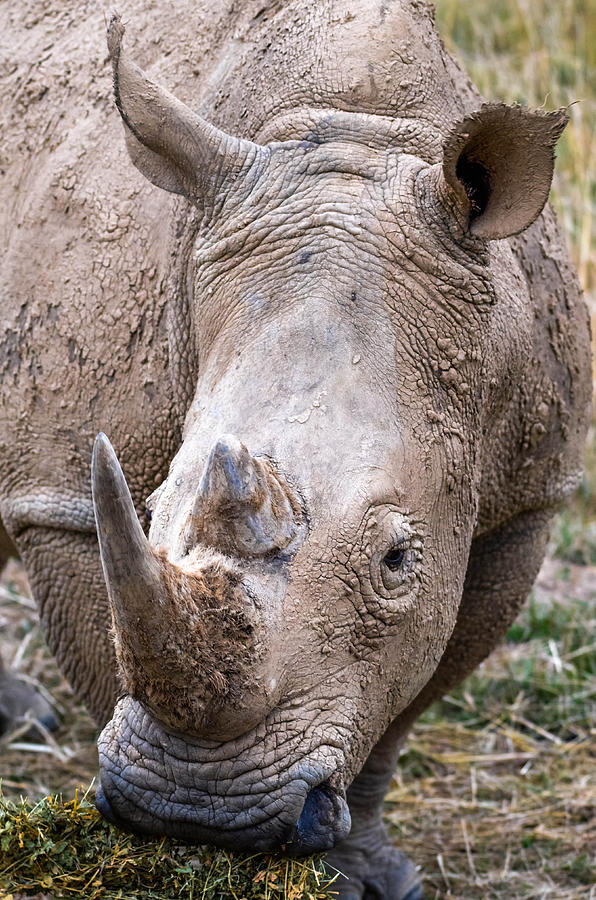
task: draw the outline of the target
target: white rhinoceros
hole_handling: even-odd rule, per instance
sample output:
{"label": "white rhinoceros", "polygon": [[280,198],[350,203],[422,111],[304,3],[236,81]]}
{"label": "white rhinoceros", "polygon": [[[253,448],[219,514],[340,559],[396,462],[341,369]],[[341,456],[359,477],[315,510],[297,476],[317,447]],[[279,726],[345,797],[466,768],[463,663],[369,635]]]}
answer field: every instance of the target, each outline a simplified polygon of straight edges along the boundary
{"label": "white rhinoceros", "polygon": [[[413,900],[422,894],[415,868],[389,842],[380,819],[383,796],[408,729],[421,711],[475,668],[503,636],[530,589],[542,559],[552,513],[578,482],[589,398],[588,317],[548,198],[555,146],[567,114],[485,103],[436,37],[431,7],[420,0],[202,0],[158,5],[126,0],[129,35],[116,15],[107,28],[118,114],[111,107],[101,15],[94,2],[9,0],[2,5],[1,162],[0,512],[6,531],[25,562],[51,649],[78,694],[101,723],[99,807],[109,819],[137,830],[236,847],[326,851],[343,873],[340,897]],[[131,489],[106,438],[99,436],[93,459],[94,516],[89,469],[96,432],[109,432]]]}

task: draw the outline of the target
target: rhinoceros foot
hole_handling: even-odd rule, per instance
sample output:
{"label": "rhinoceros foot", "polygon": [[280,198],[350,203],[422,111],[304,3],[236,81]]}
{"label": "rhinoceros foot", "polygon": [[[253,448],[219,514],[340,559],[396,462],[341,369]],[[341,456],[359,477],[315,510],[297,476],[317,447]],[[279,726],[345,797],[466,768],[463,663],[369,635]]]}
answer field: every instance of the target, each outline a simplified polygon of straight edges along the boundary
{"label": "rhinoceros foot", "polygon": [[0,735],[29,720],[32,726],[26,737],[35,730],[35,721],[39,722],[45,729],[52,731],[56,729],[58,724],[52,708],[46,699],[32,685],[9,672],[4,671],[0,673]]}
{"label": "rhinoceros foot", "polygon": [[350,838],[335,850],[327,855],[327,862],[342,873],[332,887],[338,892],[339,900],[425,900],[419,876],[414,865],[404,853],[393,846],[385,836],[382,843],[370,852],[370,839],[358,846]]}

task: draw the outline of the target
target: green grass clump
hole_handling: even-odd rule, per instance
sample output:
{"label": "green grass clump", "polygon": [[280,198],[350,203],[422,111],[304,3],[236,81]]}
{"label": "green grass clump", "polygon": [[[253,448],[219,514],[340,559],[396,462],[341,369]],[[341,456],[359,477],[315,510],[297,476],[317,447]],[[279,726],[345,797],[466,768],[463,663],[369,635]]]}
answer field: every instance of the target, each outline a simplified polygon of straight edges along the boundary
{"label": "green grass clump", "polygon": [[48,796],[34,805],[23,799],[19,804],[0,797],[0,896],[46,894],[56,898],[84,898],[88,900],[173,900],[250,900],[254,899],[315,900],[332,896],[327,892],[334,878],[325,873],[321,856],[300,860],[259,853],[233,853],[208,847],[190,847],[172,839],[154,839],[134,836],[110,826],[95,808],[89,795],[79,798],[76,793],[74,800],[64,802],[59,796]]}

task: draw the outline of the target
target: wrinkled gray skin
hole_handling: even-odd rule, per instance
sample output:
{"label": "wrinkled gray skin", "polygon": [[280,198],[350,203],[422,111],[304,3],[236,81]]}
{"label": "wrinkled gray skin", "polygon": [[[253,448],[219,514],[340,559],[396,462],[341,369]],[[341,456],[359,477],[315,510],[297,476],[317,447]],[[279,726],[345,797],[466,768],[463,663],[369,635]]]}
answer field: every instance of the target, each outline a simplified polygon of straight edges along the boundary
{"label": "wrinkled gray skin", "polygon": [[[399,748],[419,712],[473,670],[502,637],[524,601],[542,561],[551,515],[578,482],[589,398],[589,343],[586,311],[553,212],[543,207],[551,181],[553,148],[566,116],[486,105],[437,39],[429,7],[418,1],[239,2],[170,2],[165,12],[126,0],[127,37],[118,21],[110,23],[110,54],[132,168],[112,101],[102,19],[91,2],[53,8],[9,0],[0,7],[3,48],[0,115],[2,129],[0,515],[26,565],[50,647],[75,689],[101,723],[99,806],[109,818],[139,830],[247,848],[327,849],[342,873],[341,899],[421,897],[415,869],[386,839],[379,813]],[[94,494],[104,573],[100,561],[89,475],[93,439],[100,429],[110,434],[144,529],[146,504],[153,514],[147,544],[110,443],[100,438],[94,457]]]}

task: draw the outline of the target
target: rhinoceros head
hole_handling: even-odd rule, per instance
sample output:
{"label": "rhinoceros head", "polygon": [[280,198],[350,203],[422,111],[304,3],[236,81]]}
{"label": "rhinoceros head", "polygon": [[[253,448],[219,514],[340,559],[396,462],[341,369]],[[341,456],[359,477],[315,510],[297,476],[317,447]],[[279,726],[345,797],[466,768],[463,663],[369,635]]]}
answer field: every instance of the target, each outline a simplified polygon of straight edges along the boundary
{"label": "rhinoceros head", "polygon": [[525,289],[513,272],[508,244],[489,242],[518,232],[532,222],[544,205],[552,176],[554,144],[565,122],[564,113],[531,113],[518,107],[486,106],[453,126],[437,161],[413,151],[409,134],[366,114],[315,111],[303,137],[262,146],[221,133],[163,90],[128,60],[121,46],[122,24],[113,18],[109,31],[117,100],[132,161],[155,185],[190,198],[194,231],[185,262],[192,285],[187,336],[174,333],[171,340],[193,344],[197,373],[180,448],[165,482],[151,498],[152,521],[148,540],[138,521],[121,469],[107,438],[99,437],[94,454],[94,499],[119,665],[126,693],[100,738],[101,786],[97,801],[107,816],[138,829],[230,845],[267,848],[286,843],[297,851],[328,848],[348,834],[349,818],[344,791],[394,717],[407,708],[436,669],[455,624],[471,541],[478,518],[486,427],[510,397],[520,359],[530,350],[529,324],[509,316]]}

